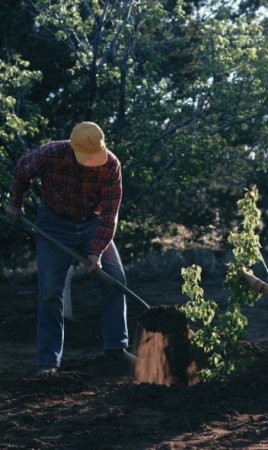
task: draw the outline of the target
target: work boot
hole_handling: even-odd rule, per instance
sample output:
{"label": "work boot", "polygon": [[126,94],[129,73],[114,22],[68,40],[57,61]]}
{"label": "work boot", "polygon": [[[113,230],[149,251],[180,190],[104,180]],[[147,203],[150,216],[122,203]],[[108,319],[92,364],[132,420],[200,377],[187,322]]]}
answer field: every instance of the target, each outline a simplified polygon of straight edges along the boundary
{"label": "work boot", "polygon": [[137,360],[137,357],[133,354],[127,351],[126,349],[122,348],[120,349],[113,349],[105,350],[105,357],[107,360],[111,360],[111,362],[126,362],[132,365],[134,365]]}
{"label": "work boot", "polygon": [[58,375],[57,374],[57,368],[53,367],[48,368],[46,367],[39,367],[38,371],[37,372],[37,377],[45,379],[50,378],[52,376]]}

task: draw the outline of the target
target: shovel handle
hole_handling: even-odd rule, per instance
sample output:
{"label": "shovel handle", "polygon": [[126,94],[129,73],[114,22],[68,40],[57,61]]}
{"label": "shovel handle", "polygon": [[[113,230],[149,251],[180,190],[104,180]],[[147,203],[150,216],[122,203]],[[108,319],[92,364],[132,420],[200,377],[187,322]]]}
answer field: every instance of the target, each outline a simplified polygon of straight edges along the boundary
{"label": "shovel handle", "polygon": [[[80,255],[51,236],[38,227],[35,223],[33,223],[25,217],[23,215],[20,220],[24,224],[31,228],[36,232],[46,238],[46,239],[81,263],[86,267],[90,268],[90,262],[85,258]],[[95,272],[97,276],[101,278],[109,284],[114,287],[118,290],[123,293],[130,299],[147,309],[150,309],[150,306],[141,298],[123,284],[101,269],[97,269]]]}

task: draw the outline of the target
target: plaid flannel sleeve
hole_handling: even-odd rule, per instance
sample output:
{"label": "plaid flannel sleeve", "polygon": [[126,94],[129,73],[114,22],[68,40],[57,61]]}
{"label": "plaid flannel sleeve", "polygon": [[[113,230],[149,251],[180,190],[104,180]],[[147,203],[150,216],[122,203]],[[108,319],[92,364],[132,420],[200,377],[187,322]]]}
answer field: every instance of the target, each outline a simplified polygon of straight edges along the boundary
{"label": "plaid flannel sleeve", "polygon": [[118,215],[122,197],[122,180],[121,169],[120,164],[113,174],[113,176],[110,184],[102,187],[101,192],[101,205],[100,222],[89,250],[89,254],[101,255],[107,247],[113,238],[115,234],[116,229],[118,220]]}
{"label": "plaid flannel sleeve", "polygon": [[38,174],[41,167],[44,162],[45,158],[45,149],[39,148],[21,157],[15,166],[9,192],[8,204],[7,205],[6,210],[10,212],[16,212],[20,211],[23,205],[24,195],[31,186],[33,181]]}

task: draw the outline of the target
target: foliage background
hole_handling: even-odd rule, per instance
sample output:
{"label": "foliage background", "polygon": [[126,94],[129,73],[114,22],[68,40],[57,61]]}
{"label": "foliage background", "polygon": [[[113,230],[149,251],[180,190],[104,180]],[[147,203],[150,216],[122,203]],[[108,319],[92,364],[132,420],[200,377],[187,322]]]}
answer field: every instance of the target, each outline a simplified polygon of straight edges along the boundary
{"label": "foliage background", "polygon": [[[4,212],[13,167],[20,155],[48,140],[68,138],[72,128],[78,121],[91,120],[100,124],[104,130],[109,148],[118,155],[122,163],[124,182],[124,194],[117,239],[122,254],[128,261],[153,249],[155,236],[165,235],[171,224],[182,224],[196,231],[197,237],[211,228],[223,238],[237,222],[235,201],[242,196],[244,189],[254,183],[259,190],[264,226],[267,220],[268,202],[266,183],[267,168],[268,102],[268,23],[264,1],[239,0],[235,1],[165,0],[156,2],[151,0],[36,0],[3,0],[1,4],[0,57],[0,210]],[[15,255],[27,238],[25,233],[0,224],[0,236],[2,248],[12,242]],[[38,183],[28,195],[29,215],[33,217],[38,196]],[[262,240],[266,241],[265,225],[262,232]]]}

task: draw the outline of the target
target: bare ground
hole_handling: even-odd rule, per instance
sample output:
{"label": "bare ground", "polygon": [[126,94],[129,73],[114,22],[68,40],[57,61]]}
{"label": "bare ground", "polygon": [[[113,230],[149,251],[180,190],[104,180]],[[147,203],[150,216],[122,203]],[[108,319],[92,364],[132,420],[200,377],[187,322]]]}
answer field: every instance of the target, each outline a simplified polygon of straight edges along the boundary
{"label": "bare ground", "polygon": [[[62,369],[58,375],[47,380],[41,380],[35,377],[35,320],[37,296],[36,281],[24,282],[11,278],[1,284],[0,337],[0,449],[108,450],[235,449],[268,449],[268,307],[267,298],[263,297],[254,309],[245,311],[249,318],[248,337],[248,355],[256,358],[244,373],[237,374],[224,383],[208,383],[189,388],[182,385],[176,385],[169,387],[145,383],[137,385],[129,367],[122,365],[109,365],[100,358],[95,357],[101,353],[100,322],[100,310],[97,289],[89,280],[82,278],[73,281],[73,298],[76,321],[66,321],[66,330],[65,348]],[[153,281],[130,281],[129,287],[151,305],[166,304],[181,304],[184,300],[181,294],[179,281],[161,277]],[[223,305],[225,301],[221,280],[208,276],[203,286],[208,298],[213,298]],[[142,309],[128,301],[128,319],[132,344],[136,331],[137,319]]]}

